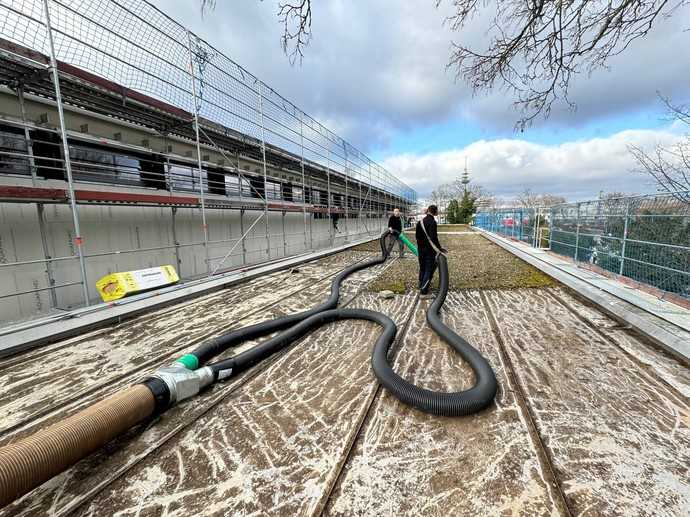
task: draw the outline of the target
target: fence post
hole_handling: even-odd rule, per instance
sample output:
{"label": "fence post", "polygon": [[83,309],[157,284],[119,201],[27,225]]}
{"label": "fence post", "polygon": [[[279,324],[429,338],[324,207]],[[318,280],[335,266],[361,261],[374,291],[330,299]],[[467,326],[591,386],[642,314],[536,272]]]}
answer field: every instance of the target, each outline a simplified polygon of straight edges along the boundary
{"label": "fence post", "polygon": [[549,210],[549,229],[548,250],[551,251],[552,251],[553,227],[553,224],[555,216],[554,214],[555,210],[553,206]]}
{"label": "fence post", "polygon": [[199,127],[199,120],[198,113],[200,109],[200,99],[198,99],[196,88],[196,77],[194,69],[195,60],[194,59],[194,53],[192,49],[192,38],[191,33],[187,30],[188,43],[190,75],[192,86],[194,113],[194,120],[196,144],[199,181],[200,204],[201,208],[203,234],[204,238],[205,259],[207,268],[207,274],[211,276],[210,259],[208,241],[208,229],[205,211],[205,201],[203,183],[203,178],[202,159],[200,146]]}
{"label": "fence post", "polygon": [[619,275],[623,276],[626,246],[628,231],[628,225],[630,206],[630,198],[626,202],[625,218],[624,223],[623,237],[621,253],[621,258],[619,271]]}
{"label": "fence post", "polygon": [[83,240],[80,229],[80,224],[76,202],[73,180],[69,147],[60,86],[59,75],[53,37],[48,0],[44,0],[43,4],[46,20],[46,26],[50,50],[50,67],[52,73],[59,119],[62,144],[64,156],[64,162],[68,185],[69,201],[72,214],[73,224],[75,233],[74,242],[76,246],[79,260],[82,280],[82,287],[85,304],[89,307],[90,303],[88,292],[88,284],[85,261],[83,250]]}
{"label": "fence post", "polygon": [[577,263],[578,259],[579,236],[580,232],[580,209],[581,203],[577,203],[576,227],[576,235],[575,246],[574,259]]}

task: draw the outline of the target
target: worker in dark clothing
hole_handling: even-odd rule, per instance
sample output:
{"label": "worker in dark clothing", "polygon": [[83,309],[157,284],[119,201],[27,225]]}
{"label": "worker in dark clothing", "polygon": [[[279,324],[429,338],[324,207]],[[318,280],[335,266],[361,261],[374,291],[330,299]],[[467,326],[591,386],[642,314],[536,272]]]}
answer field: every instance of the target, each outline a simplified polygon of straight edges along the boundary
{"label": "worker in dark clothing", "polygon": [[[389,230],[397,234],[401,233],[403,229],[402,218],[401,218],[399,209],[395,208],[392,215],[389,218],[388,222],[388,226]],[[405,245],[401,239],[397,239],[399,247],[399,256],[401,259],[404,258],[405,250]]]}
{"label": "worker in dark clothing", "polygon": [[436,267],[436,257],[437,253],[446,253],[446,251],[441,245],[438,239],[437,224],[434,218],[438,213],[437,205],[430,205],[427,210],[427,215],[416,224],[416,234],[417,246],[419,254],[419,284],[420,294],[422,298],[431,298],[430,291],[431,283]]}

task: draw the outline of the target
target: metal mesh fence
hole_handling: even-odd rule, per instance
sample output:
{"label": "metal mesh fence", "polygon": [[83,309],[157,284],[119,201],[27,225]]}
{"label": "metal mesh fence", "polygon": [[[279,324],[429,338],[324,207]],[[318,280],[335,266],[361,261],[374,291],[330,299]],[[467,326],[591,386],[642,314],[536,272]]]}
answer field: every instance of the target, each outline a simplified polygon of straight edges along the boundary
{"label": "metal mesh fence", "polygon": [[[190,113],[197,112],[200,118],[280,149],[290,154],[378,188],[412,203],[416,202],[416,192],[350,144],[315,120],[214,47],[143,0],[48,0],[57,61],[72,65]],[[45,55],[49,54],[43,0],[4,0],[0,5],[0,34],[3,38]]]}
{"label": "metal mesh fence", "polygon": [[549,208],[521,209],[498,209],[484,210],[476,215],[475,225],[495,233],[527,242],[534,246],[547,247],[552,251],[580,262],[592,264],[604,270],[690,299],[690,204],[673,195],[652,195],[599,200],[560,205]]}
{"label": "metal mesh fence", "polygon": [[479,227],[506,237],[522,241],[536,247],[541,247],[540,242],[544,237],[543,230],[546,220],[543,208],[500,208],[499,209],[483,210],[475,215],[475,226]]}
{"label": "metal mesh fence", "polygon": [[[121,269],[136,269],[143,263],[175,263],[182,279],[210,276],[225,268],[260,263],[306,251],[342,245],[380,234],[384,213],[394,206],[408,207],[416,201],[416,193],[367,156],[281,96],[227,56],[143,0],[0,0],[0,40],[2,63],[0,81],[16,93],[21,126],[13,113],[13,125],[0,127],[0,173],[29,180],[40,190],[44,179],[66,180],[67,188],[59,202],[69,204],[72,223],[63,227],[69,248],[45,240],[61,209],[52,206],[50,219],[45,204],[36,200],[36,219],[27,223],[43,248],[31,245],[12,261],[4,257],[0,234],[0,270],[15,280],[0,290],[0,304],[21,306],[17,316],[79,306],[79,289],[85,305],[91,304],[89,279],[111,271],[114,256]],[[137,221],[134,241],[122,246],[101,240],[102,227],[92,225],[99,204],[128,206],[131,192],[107,201],[81,198],[90,208],[77,208],[75,181],[81,184],[111,184],[119,187],[187,194],[182,202],[132,201],[141,214],[157,214]],[[63,103],[73,112],[93,114],[146,132],[142,140],[95,146],[92,140],[112,137],[90,132],[86,123],[68,129],[63,111]],[[59,125],[43,112],[35,123],[25,115],[24,85],[30,96],[46,105],[55,100]],[[127,226],[132,210],[121,208],[115,224]],[[23,218],[23,206],[17,205],[7,212]],[[138,227],[158,227],[141,238]],[[147,136],[151,133],[162,141],[154,147]],[[112,134],[113,143],[123,137],[119,131]]]}

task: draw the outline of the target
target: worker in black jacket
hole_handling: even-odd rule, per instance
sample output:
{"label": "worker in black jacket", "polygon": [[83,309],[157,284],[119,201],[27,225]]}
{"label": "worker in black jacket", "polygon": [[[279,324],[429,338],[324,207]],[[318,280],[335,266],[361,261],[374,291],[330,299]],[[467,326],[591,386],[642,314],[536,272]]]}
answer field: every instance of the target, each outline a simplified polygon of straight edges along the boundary
{"label": "worker in black jacket", "polygon": [[[399,209],[395,208],[392,215],[389,218],[388,222],[388,226],[389,230],[393,231],[396,235],[401,233],[403,229],[402,218],[401,218]],[[399,252],[399,256],[401,259],[404,258],[405,250],[405,246],[402,240],[398,238]]]}
{"label": "worker in black jacket", "polygon": [[417,246],[419,254],[419,286],[421,298],[431,298],[429,292],[436,265],[436,256],[438,252],[446,253],[446,251],[441,245],[438,238],[437,228],[437,224],[434,217],[438,214],[438,209],[436,205],[430,205],[427,210],[427,215],[416,224],[416,234]]}

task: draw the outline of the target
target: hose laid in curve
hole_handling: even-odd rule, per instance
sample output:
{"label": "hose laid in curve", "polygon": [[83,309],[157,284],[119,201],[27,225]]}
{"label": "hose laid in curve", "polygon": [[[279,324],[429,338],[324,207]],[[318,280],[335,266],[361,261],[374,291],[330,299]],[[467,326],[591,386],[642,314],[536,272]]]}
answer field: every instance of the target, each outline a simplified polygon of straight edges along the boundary
{"label": "hose laid in curve", "polygon": [[428,413],[444,416],[462,416],[475,413],[489,406],[493,401],[497,391],[497,383],[495,375],[491,367],[484,357],[464,339],[443,323],[439,314],[447,295],[449,283],[447,258],[442,253],[437,256],[439,275],[439,292],[427,310],[427,321],[434,331],[459,354],[473,369],[476,379],[473,387],[459,392],[438,392],[419,387],[404,379],[393,370],[388,361],[389,344],[378,342],[374,348],[371,361],[373,371],[383,386],[402,402]]}
{"label": "hose laid in curve", "polygon": [[389,256],[390,248],[394,242],[387,242],[387,238],[390,234],[386,232],[378,239],[381,250],[381,255],[368,261],[357,263],[340,272],[332,281],[330,295],[326,301],[309,310],[237,329],[205,342],[188,355],[195,356],[199,366],[204,364],[211,359],[226,350],[243,342],[251,340],[288,328],[313,315],[337,307],[342,282],[350,275],[361,270],[383,263]]}
{"label": "hose laid in curve", "polygon": [[[445,301],[449,286],[448,263],[444,254],[437,254],[439,270],[439,293],[427,310],[427,320],[432,329],[462,357],[474,371],[476,379],[473,387],[460,392],[437,392],[419,387],[404,379],[395,372],[388,362],[388,352],[395,336],[395,325],[391,320],[394,330],[391,339],[378,339],[373,350],[371,362],[374,373],[385,388],[404,403],[426,412],[444,416],[461,416],[475,413],[489,406],[493,401],[497,391],[497,382],[492,368],[483,356],[463,338],[442,322],[439,312]],[[323,324],[341,319],[358,319],[357,312],[350,309],[332,309],[317,311],[313,309],[294,316],[300,316],[310,313],[294,326],[259,345],[232,357],[209,365],[214,381],[226,379],[259,363],[301,337],[310,330]],[[329,304],[334,298],[336,306],[342,280],[354,271],[345,270],[334,280],[329,301],[319,307]],[[388,247],[385,243],[387,236],[385,232],[380,239],[382,258],[369,262],[382,263],[388,256]],[[387,326],[380,320],[371,318],[370,311],[366,311],[366,315],[359,318],[374,321],[384,326],[384,336],[387,332]],[[355,271],[368,266],[358,265]]]}
{"label": "hose laid in curve", "polygon": [[228,359],[213,364],[207,365],[214,373],[214,377],[218,379],[227,378],[230,374],[235,375],[251,367],[300,338],[312,330],[325,324],[340,320],[352,319],[367,320],[377,323],[383,327],[383,331],[377,339],[375,346],[379,347],[388,348],[395,338],[397,328],[394,322],[387,316],[379,312],[365,309],[348,309],[343,308],[327,310],[312,315],[285,331],[257,346]]}

